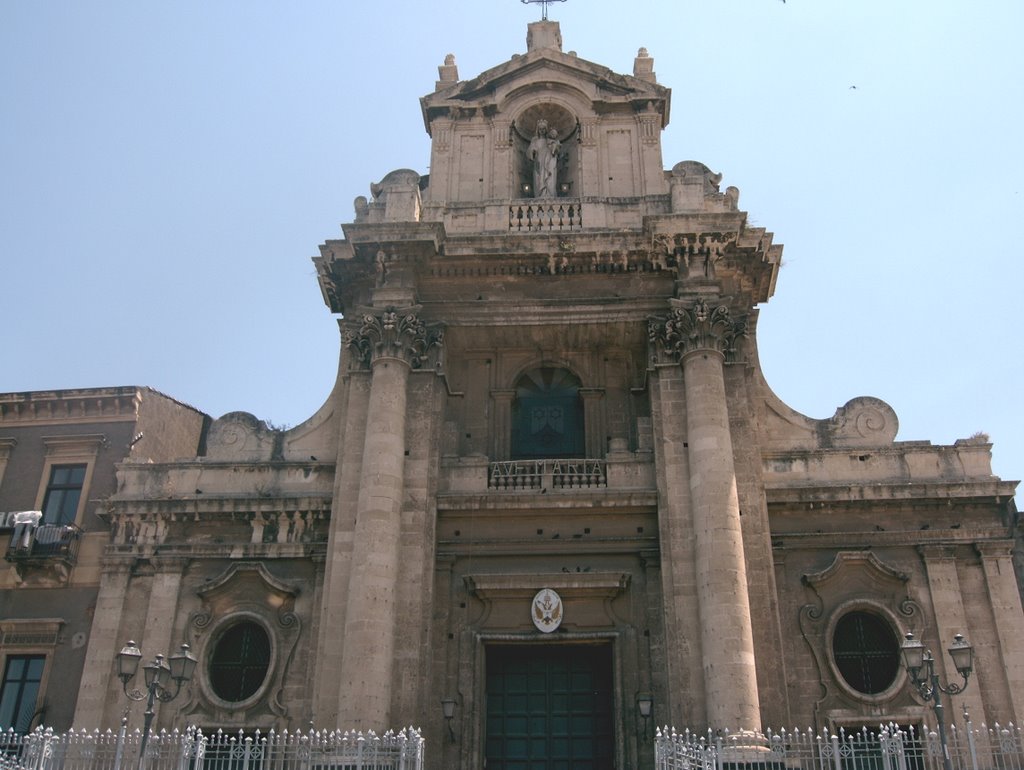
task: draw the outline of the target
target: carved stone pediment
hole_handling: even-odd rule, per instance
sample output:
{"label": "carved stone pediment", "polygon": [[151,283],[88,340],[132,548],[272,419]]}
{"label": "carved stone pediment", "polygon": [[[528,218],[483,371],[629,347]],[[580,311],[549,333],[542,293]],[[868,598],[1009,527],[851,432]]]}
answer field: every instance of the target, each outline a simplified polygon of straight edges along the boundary
{"label": "carved stone pediment", "polygon": [[857,595],[868,593],[889,593],[893,590],[901,589],[909,579],[907,573],[882,561],[872,551],[842,551],[837,553],[831,565],[819,572],[805,574],[802,579],[805,585],[813,586],[819,594],[826,593],[852,594]]}
{"label": "carved stone pediment", "polygon": [[[220,597],[241,593],[251,596],[266,593],[274,604],[282,605],[293,600],[300,592],[300,584],[283,580],[274,576],[262,562],[238,562],[231,565],[218,576],[208,581],[196,589],[196,593],[207,603],[216,604]],[[246,591],[254,588],[256,593]]]}

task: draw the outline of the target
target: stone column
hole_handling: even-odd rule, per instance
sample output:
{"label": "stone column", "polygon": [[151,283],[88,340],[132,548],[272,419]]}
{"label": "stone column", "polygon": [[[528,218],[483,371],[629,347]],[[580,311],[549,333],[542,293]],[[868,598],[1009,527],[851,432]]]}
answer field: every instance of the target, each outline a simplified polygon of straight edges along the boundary
{"label": "stone column", "polygon": [[699,298],[689,309],[679,300],[669,318],[652,326],[652,337],[682,362],[685,395],[690,497],[693,514],[697,585],[703,657],[704,681],[708,723],[712,729],[759,731],[760,714],[744,551],[723,368],[726,353],[731,355],[735,339],[744,333],[744,322],[733,322],[726,306],[711,307]]}
{"label": "stone column", "polygon": [[396,593],[404,484],[407,385],[410,368],[420,366],[427,349],[438,342],[412,312],[402,316],[391,307],[378,316],[364,315],[360,329],[346,335],[346,343],[356,350],[360,361],[371,366],[372,374],[356,514],[351,576],[346,603],[340,685],[339,726],[345,729],[388,729],[390,725],[396,624]]}
{"label": "stone column", "polygon": [[1024,619],[1024,612],[1012,562],[1013,540],[1001,540],[976,543],[975,547],[980,556],[1000,650],[1013,713],[1007,717],[1019,725],[1024,718]]}
{"label": "stone column", "polygon": [[103,727],[113,727],[116,723],[120,682],[115,675],[114,659],[128,638],[121,638],[121,625],[130,577],[131,562],[127,560],[105,563],[101,577],[92,627],[81,679],[73,724],[77,728],[93,730]]}

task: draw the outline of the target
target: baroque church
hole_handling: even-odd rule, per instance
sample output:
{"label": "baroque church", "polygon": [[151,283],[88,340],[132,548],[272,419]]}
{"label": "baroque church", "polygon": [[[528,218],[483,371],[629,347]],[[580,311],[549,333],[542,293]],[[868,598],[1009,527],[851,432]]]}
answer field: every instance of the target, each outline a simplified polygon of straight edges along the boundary
{"label": "baroque church", "polygon": [[[757,347],[757,309],[774,295],[783,249],[740,208],[738,190],[700,162],[685,160],[665,169],[660,140],[670,118],[671,90],[657,82],[653,59],[641,48],[628,75],[564,52],[558,23],[530,23],[526,51],[466,81],[449,55],[420,107],[431,146],[429,176],[407,168],[386,173],[314,261],[325,304],[340,317],[341,347],[337,384],[320,411],[295,428],[278,432],[245,412],[210,419],[168,404],[162,429],[176,439],[156,455],[141,441],[122,458],[81,563],[36,583],[41,608],[77,584],[92,585],[94,613],[79,642],[81,683],[72,723],[87,729],[117,725],[124,706],[114,655],[131,638],[150,656],[188,642],[200,663],[187,692],[158,711],[156,725],[238,729],[423,727],[428,768],[502,768],[528,757],[559,756],[582,768],[650,766],[654,725],[756,732],[771,726],[930,725],[933,712],[909,684],[898,651],[907,631],[942,652],[962,632],[975,647],[974,684],[958,700],[980,721],[1024,720],[1024,615],[1013,557],[1018,536],[1013,483],[992,475],[988,440],[980,435],[945,446],[897,440],[897,416],[877,397],[852,397],[825,420],[809,419],[778,400],[762,376]],[[29,415],[0,408],[0,446]],[[942,675],[957,676],[944,652],[935,656]],[[3,592],[23,590],[11,576]]]}

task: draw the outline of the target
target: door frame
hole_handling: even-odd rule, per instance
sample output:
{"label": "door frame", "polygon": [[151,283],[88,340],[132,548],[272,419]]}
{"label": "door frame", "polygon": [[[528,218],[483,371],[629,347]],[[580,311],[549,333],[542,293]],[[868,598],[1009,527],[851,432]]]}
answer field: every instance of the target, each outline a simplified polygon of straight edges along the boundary
{"label": "door frame", "polygon": [[611,645],[612,685],[612,719],[614,734],[614,768],[625,768],[624,711],[620,633],[616,631],[604,632],[571,632],[543,635],[536,632],[528,633],[476,633],[471,690],[475,701],[478,705],[475,718],[470,723],[472,735],[469,748],[470,766],[484,768],[487,717],[486,696],[486,662],[488,646],[552,646]]}

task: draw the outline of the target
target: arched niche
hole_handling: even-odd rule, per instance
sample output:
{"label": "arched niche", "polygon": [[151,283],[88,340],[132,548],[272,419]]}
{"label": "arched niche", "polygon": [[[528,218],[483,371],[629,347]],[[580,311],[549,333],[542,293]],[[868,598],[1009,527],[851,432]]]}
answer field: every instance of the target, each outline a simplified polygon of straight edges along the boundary
{"label": "arched niche", "polygon": [[579,197],[580,191],[579,123],[573,111],[553,100],[533,103],[520,110],[512,122],[512,139],[515,150],[513,162],[513,195],[520,198],[547,199]]}

